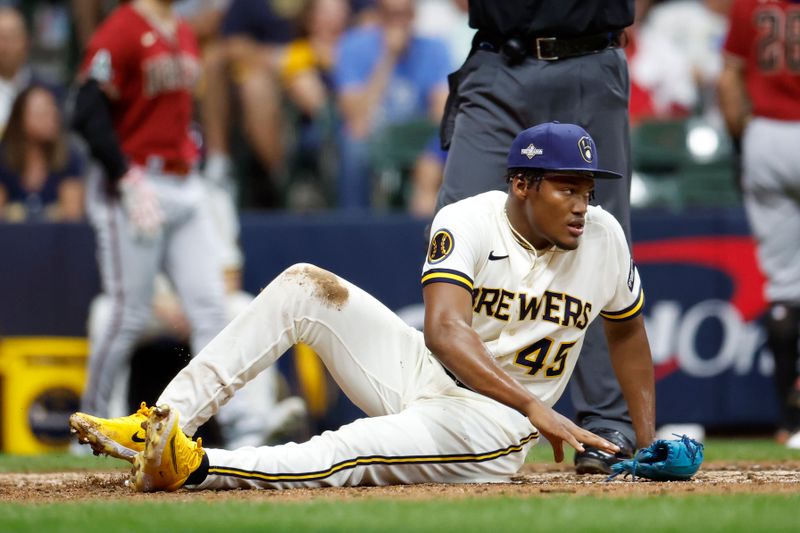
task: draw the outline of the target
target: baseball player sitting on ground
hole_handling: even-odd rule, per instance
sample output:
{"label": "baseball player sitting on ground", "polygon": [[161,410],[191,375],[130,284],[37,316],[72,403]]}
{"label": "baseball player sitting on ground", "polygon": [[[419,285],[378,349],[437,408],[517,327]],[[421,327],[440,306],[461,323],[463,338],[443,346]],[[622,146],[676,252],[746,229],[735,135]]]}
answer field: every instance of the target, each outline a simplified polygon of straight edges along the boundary
{"label": "baseball player sitting on ground", "polygon": [[[598,169],[594,140],[581,127],[549,122],[523,131],[514,139],[508,158],[508,192],[490,191],[447,206],[434,219],[429,253],[421,274],[426,312],[424,334],[410,327],[370,295],[333,274],[312,265],[298,264],[283,272],[173,379],[154,406],[124,418],[107,420],[80,413],[95,442],[114,442],[107,452],[125,448],[137,451],[130,480],[138,491],[176,490],[184,486],[198,489],[318,487],[436,482],[451,483],[507,481],[520,469],[531,446],[543,435],[552,445],[556,462],[564,459],[563,442],[581,451],[584,443],[614,453],[618,447],[574,424],[551,408],[564,389],[577,360],[588,324],[599,315],[604,316],[611,357],[630,410],[639,443],[650,443],[654,436],[654,380],[651,356],[642,317],[643,291],[620,226],[610,214],[589,204],[595,178],[616,178],[616,174]],[[300,340],[312,346],[349,398],[369,416],[300,443],[233,450],[206,449],[190,435],[241,387]],[[129,440],[142,426],[146,431],[145,444]]]}

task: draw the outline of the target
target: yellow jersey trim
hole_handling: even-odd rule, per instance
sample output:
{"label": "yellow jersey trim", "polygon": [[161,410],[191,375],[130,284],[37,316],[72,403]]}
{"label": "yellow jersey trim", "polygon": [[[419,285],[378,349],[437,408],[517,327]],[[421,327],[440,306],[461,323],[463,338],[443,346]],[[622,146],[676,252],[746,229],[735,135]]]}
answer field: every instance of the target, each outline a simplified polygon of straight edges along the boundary
{"label": "yellow jersey trim", "polygon": [[468,277],[456,271],[432,270],[423,275],[421,282],[423,286],[428,284],[428,283],[440,281],[455,283],[464,287],[471,291],[473,288],[473,281]]}
{"label": "yellow jersey trim", "polygon": [[621,321],[630,319],[636,316],[642,311],[644,303],[644,294],[642,289],[640,288],[639,294],[635,302],[627,308],[616,312],[605,312],[601,311],[600,315],[606,319],[614,321]]}

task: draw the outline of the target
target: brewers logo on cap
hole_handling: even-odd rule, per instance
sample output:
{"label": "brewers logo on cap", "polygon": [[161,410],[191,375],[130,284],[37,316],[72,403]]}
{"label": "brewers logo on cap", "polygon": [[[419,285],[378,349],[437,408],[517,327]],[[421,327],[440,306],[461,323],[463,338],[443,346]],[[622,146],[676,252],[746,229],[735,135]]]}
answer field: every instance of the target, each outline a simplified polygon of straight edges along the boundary
{"label": "brewers logo on cap", "polygon": [[617,172],[597,167],[599,156],[595,142],[589,133],[578,125],[549,122],[534,126],[520,132],[515,138],[508,153],[507,170],[529,168],[547,171],[576,172],[590,172],[594,179],[618,179],[623,177]]}
{"label": "brewers logo on cap", "polygon": [[591,163],[594,157],[592,144],[590,139],[586,136],[582,136],[578,141],[578,145],[580,150],[581,156],[587,163]]}
{"label": "brewers logo on cap", "polygon": [[454,239],[451,233],[447,229],[443,229],[436,232],[433,236],[431,240],[428,257],[428,263],[432,264],[437,263],[445,259],[452,252],[454,245]]}

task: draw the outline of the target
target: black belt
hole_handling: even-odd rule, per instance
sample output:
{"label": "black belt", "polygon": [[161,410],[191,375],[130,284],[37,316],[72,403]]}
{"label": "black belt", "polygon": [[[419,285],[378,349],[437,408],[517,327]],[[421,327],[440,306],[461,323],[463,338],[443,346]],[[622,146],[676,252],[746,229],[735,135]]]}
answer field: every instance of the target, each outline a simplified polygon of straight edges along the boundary
{"label": "black belt", "polygon": [[620,46],[622,31],[617,31],[573,37],[504,37],[482,31],[478,31],[473,41],[473,48],[502,53],[513,63],[521,62],[526,56],[541,60],[551,61],[585,55]]}
{"label": "black belt", "polygon": [[455,375],[448,370],[443,364],[442,367],[446,373],[455,383],[458,386],[465,389],[470,390],[467,386],[457,379]]}

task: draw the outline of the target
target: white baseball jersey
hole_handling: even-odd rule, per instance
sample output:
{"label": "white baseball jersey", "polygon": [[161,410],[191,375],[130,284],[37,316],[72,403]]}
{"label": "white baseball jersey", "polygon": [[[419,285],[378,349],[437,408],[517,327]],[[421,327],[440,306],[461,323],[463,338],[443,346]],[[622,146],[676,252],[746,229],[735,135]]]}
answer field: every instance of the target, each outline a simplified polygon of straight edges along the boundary
{"label": "white baseball jersey", "polygon": [[643,307],[643,293],[639,276],[632,259],[621,227],[614,217],[599,207],[589,206],[583,233],[577,250],[567,251],[553,247],[545,252],[533,250],[513,233],[505,213],[506,192],[492,191],[463,200],[445,207],[437,214],[432,225],[430,250],[423,269],[422,284],[444,282],[459,285],[473,294],[473,326],[499,366],[551,407],[563,392],[579,355],[587,325],[599,314],[608,320],[625,320],[637,316]]}
{"label": "white baseball jersey", "polygon": [[[156,403],[172,405],[181,415],[183,430],[189,434],[218,410],[231,394],[299,341],[314,348],[349,399],[369,416],[325,433],[304,443],[233,450],[207,449],[208,475],[196,488],[281,488],[436,482],[445,483],[507,481],[518,471],[539,433],[526,416],[481,394],[456,385],[426,346],[422,332],[412,328],[374,298],[351,283],[317,267],[300,264],[285,270],[174,378]],[[504,214],[505,193],[490,192],[444,207],[434,221],[431,249],[423,274],[423,284],[448,281],[473,292],[473,325],[500,365],[546,403],[553,404],[563,390],[574,367],[588,323],[599,314],[617,321],[635,316],[642,309],[642,289],[622,231],[615,219],[598,207],[589,210],[579,248],[573,251],[550,250],[538,254],[516,240]]]}

